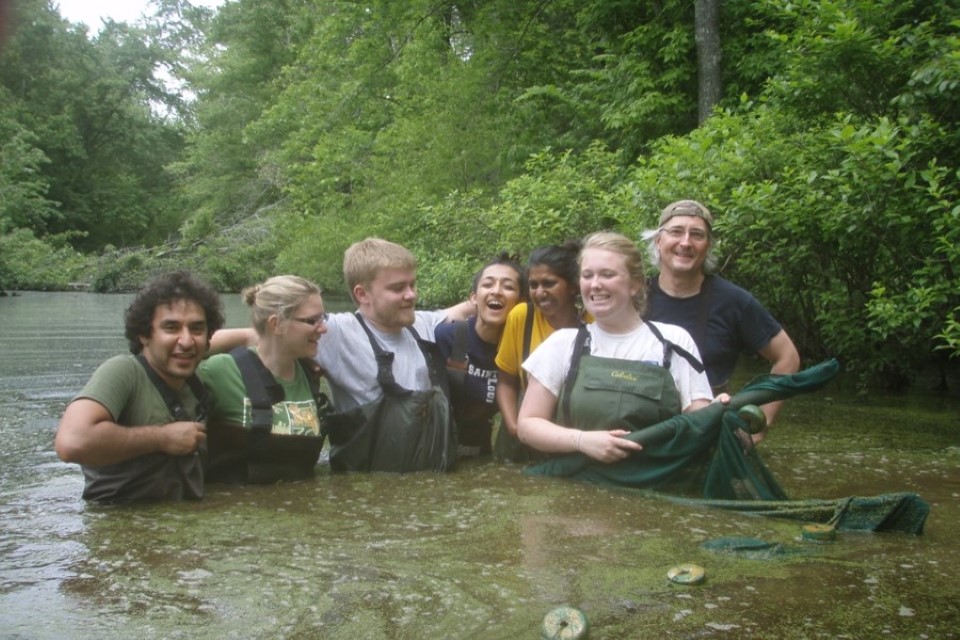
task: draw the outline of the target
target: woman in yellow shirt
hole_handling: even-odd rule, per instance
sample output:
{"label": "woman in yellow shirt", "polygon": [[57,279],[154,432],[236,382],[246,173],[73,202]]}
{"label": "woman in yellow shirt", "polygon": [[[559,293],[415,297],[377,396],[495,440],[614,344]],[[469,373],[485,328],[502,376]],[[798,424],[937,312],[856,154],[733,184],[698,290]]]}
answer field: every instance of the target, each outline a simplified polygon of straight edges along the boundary
{"label": "woman in yellow shirt", "polygon": [[501,426],[495,447],[498,458],[521,463],[528,457],[525,449],[517,439],[517,420],[521,397],[526,381],[520,365],[533,350],[557,329],[576,327],[587,320],[578,306],[579,292],[579,269],[577,261],[580,245],[579,240],[559,245],[550,245],[537,248],[532,252],[528,261],[528,288],[530,301],[516,305],[508,316],[496,357],[498,372],[496,399],[501,415]]}

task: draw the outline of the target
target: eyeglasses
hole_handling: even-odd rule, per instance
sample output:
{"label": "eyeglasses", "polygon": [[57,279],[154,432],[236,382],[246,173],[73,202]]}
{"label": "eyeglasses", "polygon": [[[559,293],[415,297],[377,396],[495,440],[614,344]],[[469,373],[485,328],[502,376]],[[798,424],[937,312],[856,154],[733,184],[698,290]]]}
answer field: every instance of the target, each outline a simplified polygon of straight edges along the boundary
{"label": "eyeglasses", "polygon": [[661,228],[660,231],[665,233],[672,239],[680,240],[686,236],[689,236],[690,240],[696,242],[704,242],[709,238],[709,234],[705,230],[696,228],[688,229],[681,226],[674,226],[667,228]]}
{"label": "eyeglasses", "polygon": [[329,313],[323,313],[319,315],[307,318],[290,318],[294,321],[313,326],[315,328],[326,325],[329,318]]}

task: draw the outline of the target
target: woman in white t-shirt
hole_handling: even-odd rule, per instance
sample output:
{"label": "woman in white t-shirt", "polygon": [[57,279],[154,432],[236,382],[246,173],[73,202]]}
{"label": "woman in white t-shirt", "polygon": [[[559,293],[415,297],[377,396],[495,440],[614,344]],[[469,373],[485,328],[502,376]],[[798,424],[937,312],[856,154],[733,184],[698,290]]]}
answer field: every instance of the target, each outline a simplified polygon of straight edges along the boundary
{"label": "woman in white t-shirt", "polygon": [[695,344],[686,330],[674,325],[641,321],[646,292],[642,253],[633,241],[617,233],[601,232],[587,237],[580,254],[580,284],[582,301],[595,322],[580,328],[556,330],[522,365],[530,381],[519,413],[518,428],[519,438],[531,447],[547,453],[581,452],[602,462],[615,462],[643,449],[641,445],[622,436],[680,413],[700,409],[714,399]]}

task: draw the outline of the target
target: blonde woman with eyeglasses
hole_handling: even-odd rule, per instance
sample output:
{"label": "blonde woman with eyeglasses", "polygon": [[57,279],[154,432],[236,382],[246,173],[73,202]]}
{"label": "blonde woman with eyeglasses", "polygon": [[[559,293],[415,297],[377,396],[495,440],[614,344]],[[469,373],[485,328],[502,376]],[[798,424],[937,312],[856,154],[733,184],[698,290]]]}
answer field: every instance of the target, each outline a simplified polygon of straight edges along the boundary
{"label": "blonde woman with eyeglasses", "polygon": [[[670,204],[661,211],[658,230],[646,233],[652,263],[659,266],[659,273],[648,282],[648,303],[644,319],[679,325],[691,334],[699,350],[714,394],[726,391],[741,352],[760,355],[771,364],[771,373],[786,374],[797,372],[800,366],[800,357],[790,337],[776,319],[746,290],[713,273],[717,262],[714,252],[713,215],[703,204],[693,200],[682,200]],[[768,426],[773,423],[782,401],[762,406]],[[752,436],[755,443],[759,443],[767,433],[766,429]]]}
{"label": "blonde woman with eyeglasses", "polygon": [[318,389],[315,359],[320,339],[326,332],[327,316],[319,287],[306,279],[291,275],[280,275],[244,290],[241,295],[251,311],[251,324],[258,337],[256,347],[239,347],[230,352],[212,356],[201,365],[199,373],[208,390],[208,482],[263,483],[312,477],[323,443],[320,432],[320,406],[324,400]]}

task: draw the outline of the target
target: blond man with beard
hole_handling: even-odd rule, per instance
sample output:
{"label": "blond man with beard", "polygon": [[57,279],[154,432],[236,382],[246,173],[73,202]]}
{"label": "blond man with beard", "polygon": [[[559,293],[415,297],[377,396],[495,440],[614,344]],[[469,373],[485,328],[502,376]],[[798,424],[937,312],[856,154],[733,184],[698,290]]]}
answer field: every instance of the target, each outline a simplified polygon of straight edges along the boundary
{"label": "blond man with beard", "polygon": [[[473,310],[471,303],[463,303],[449,309],[436,311],[417,311],[416,259],[410,251],[401,245],[378,238],[368,238],[350,246],[344,254],[344,277],[358,312],[382,348],[394,354],[392,371],[395,382],[403,388],[414,391],[428,390],[432,387],[428,367],[416,338],[405,328],[412,327],[424,342],[434,343],[436,326],[446,321],[465,319]],[[377,366],[368,336],[353,313],[330,314],[327,325],[327,338],[320,343],[317,360],[330,382],[334,405],[338,411],[345,411],[376,400],[383,395],[377,380]]]}

